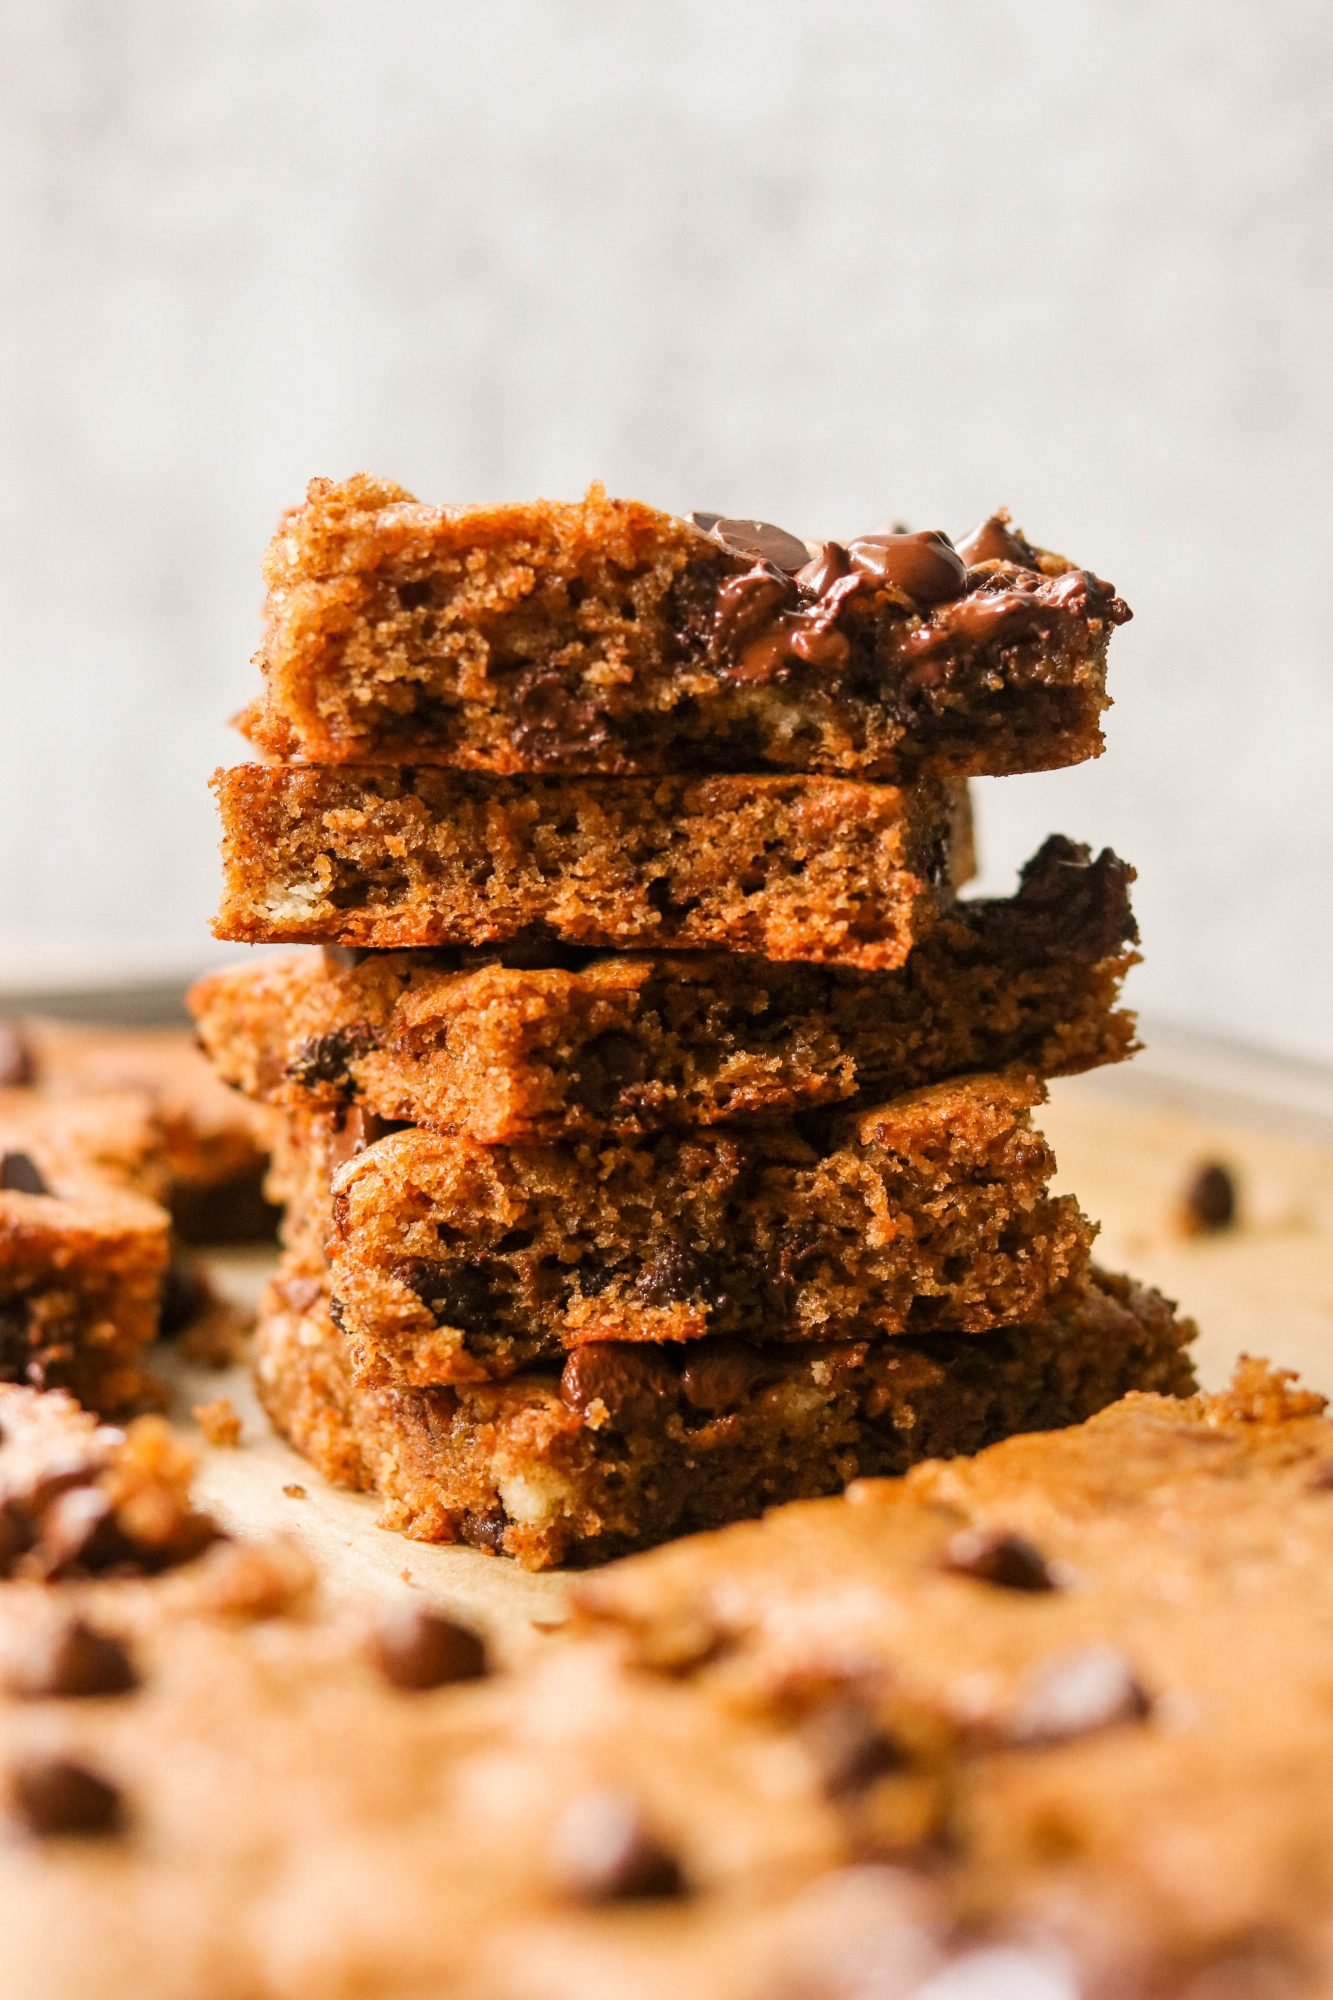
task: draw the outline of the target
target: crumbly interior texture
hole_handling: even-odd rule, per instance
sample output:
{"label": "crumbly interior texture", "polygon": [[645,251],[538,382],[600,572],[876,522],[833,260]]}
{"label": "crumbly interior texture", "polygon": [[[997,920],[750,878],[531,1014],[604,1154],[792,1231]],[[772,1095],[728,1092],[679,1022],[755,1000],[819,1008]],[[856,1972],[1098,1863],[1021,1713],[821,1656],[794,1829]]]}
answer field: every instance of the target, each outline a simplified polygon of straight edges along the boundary
{"label": "crumbly interior texture", "polygon": [[1028,1116],[1042,1089],[1028,1078],[979,1077],[932,1087],[871,1111],[844,1115],[808,1136],[790,1122],[726,1128],[636,1142],[575,1142],[551,1147],[487,1148],[408,1127],[356,1153],[332,1178],[331,1287],[359,1369],[420,1386],[503,1374],[593,1341],[687,1341],[718,1334],[765,1342],[826,1340],[935,1331],[975,1333],[1035,1317],[1086,1269],[1093,1230],[1072,1198],[1047,1193],[1054,1158]]}
{"label": "crumbly interior texture", "polygon": [[246,730],[267,752],[319,762],[429,762],[492,771],[637,773],[771,767],[880,778],[923,772],[960,775],[1046,769],[1099,754],[1109,633],[1129,613],[1110,588],[1063,558],[1004,536],[1008,559],[975,561],[947,602],[923,602],[882,576],[848,577],[846,551],[814,582],[728,549],[682,520],[592,491],[582,503],[440,508],[421,505],[401,488],[362,476],[338,484],[318,479],[282,523],[266,560],[265,697],[246,718]]}
{"label": "crumbly interior texture", "polygon": [[759,1348],[728,1340],[653,1346],[604,1342],[577,1350],[559,1370],[530,1371],[504,1381],[431,1390],[358,1387],[319,1280],[291,1267],[269,1287],[256,1336],[255,1373],[260,1395],[277,1428],[333,1482],[380,1492],[389,1524],[419,1539],[457,1541],[511,1556],[530,1568],[594,1562],[680,1534],[754,1515],[782,1501],[836,1491],[860,1475],[899,1472],[926,1456],[974,1450],[1010,1432],[1077,1422],[1132,1387],[1184,1393],[1194,1384],[1186,1349],[1195,1329],[1158,1296],[1123,1279],[1096,1273],[1050,1314],[975,1342],[960,1337]]}
{"label": "crumbly interior texture", "polygon": [[111,1415],[153,1397],[157,1387],[142,1362],[157,1331],[162,1284],[169,1257],[170,1216],[145,1190],[162,1188],[164,1169],[159,1133],[142,1099],[136,1095],[47,1102],[28,1089],[0,1090],[0,1156],[6,1164],[0,1195],[0,1380],[68,1390],[91,1408]]}
{"label": "crumbly interior texture", "polygon": [[186,1241],[213,1243],[271,1236],[275,1219],[260,1193],[267,1152],[263,1112],[227,1087],[201,1053],[189,1029],[125,1029],[83,1026],[31,1016],[6,1026],[20,1052],[31,1086],[52,1098],[137,1094],[147,1102],[164,1151],[165,1184],[151,1190],[169,1206],[178,1235]]}
{"label": "crumbly interior texture", "polygon": [[1050,1077],[1125,1058],[1134,1046],[1134,1016],[1116,1005],[1137,937],[1128,894],[1132,872],[1114,857],[1053,836],[1026,867],[1017,896],[955,905],[897,972],[865,973],[712,954],[592,956],[573,964],[504,963],[504,953],[303,953],[260,959],[205,976],[189,996],[202,1041],[222,1077],[254,1098],[292,1109],[359,1106],[378,1118],[454,1131],[487,1145],[550,1140],[605,1131],[623,1136],[765,1114],[783,1115],[838,1101],[874,1102],[952,1075],[1019,1064]]}
{"label": "crumbly interior texture", "polygon": [[708,948],[873,968],[898,966],[972,867],[965,789],[931,780],[906,788],[829,779],[727,776],[646,780],[506,779],[427,769],[242,765],[214,776],[223,827],[224,891],[215,934],[238,941],[319,942],[387,948],[553,941],[613,949]]}

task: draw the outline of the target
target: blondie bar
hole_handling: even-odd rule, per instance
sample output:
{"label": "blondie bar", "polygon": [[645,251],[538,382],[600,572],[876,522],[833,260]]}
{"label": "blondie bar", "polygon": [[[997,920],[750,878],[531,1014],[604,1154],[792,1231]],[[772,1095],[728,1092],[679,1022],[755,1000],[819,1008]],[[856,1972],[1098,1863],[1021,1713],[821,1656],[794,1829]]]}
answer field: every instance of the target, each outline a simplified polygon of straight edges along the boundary
{"label": "blondie bar", "polygon": [[143,1366],[144,1352],[155,1336],[169,1252],[170,1216],[152,1195],[164,1187],[166,1169],[159,1129],[146,1102],[137,1094],[48,1101],[26,1088],[0,1091],[0,1379],[68,1390],[91,1408],[110,1414],[152,1395],[154,1384]]}
{"label": "blondie bar", "polygon": [[933,1454],[969,1451],[1015,1430],[1077,1422],[1133,1386],[1183,1392],[1193,1384],[1186,1348],[1195,1331],[1161,1297],[1119,1278],[1094,1274],[1045,1315],[974,1342],[964,1337],[754,1347],[731,1340],[659,1345],[603,1343],[578,1348],[559,1369],[531,1370],[508,1380],[432,1389],[357,1386],[321,1280],[290,1266],[270,1287],[258,1324],[254,1369],[261,1398],[278,1429],[334,1483],[379,1491],[391,1525],[421,1539],[460,1541],[513,1556],[528,1567],[592,1562],[685,1532],[759,1513],[780,1501],[835,1491],[860,1474],[895,1473]]}
{"label": "blondie bar", "polygon": [[[349,1334],[358,1369],[418,1386],[503,1375],[593,1341],[688,1341],[719,1333],[768,1344],[936,1331],[975,1333],[1033,1318],[1085,1271],[1094,1230],[1071,1197],[1047,1193],[1055,1161],[1028,1114],[1045,1093],[1031,1078],[982,1076],[930,1087],[869,1111],[816,1120],[808,1132],[793,1122],[724,1127],[636,1142],[582,1141],[547,1147],[489,1148],[411,1127],[392,1132],[355,1155],[333,1175],[329,1255],[334,1310]],[[316,1163],[308,1199],[293,1206],[317,1216],[326,1199]]]}
{"label": "blondie bar", "polygon": [[78,1025],[50,1019],[29,1018],[6,1025],[11,1060],[22,1067],[12,1080],[25,1082],[53,1096],[141,1093],[151,1105],[165,1148],[166,1185],[156,1191],[169,1207],[178,1233],[185,1241],[213,1243],[272,1235],[275,1217],[260,1194],[267,1152],[263,1113],[225,1086],[201,1054],[188,1029],[134,1029]]}
{"label": "blondie bar", "polygon": [[317,941],[369,947],[412,947],[540,940],[622,949],[677,945],[878,968],[898,966],[972,867],[965,788],[931,780],[907,789],[822,778],[505,779],[445,771],[243,765],[214,777],[223,823],[224,894],[215,934],[242,941]]}
{"label": "blondie bar", "polygon": [[548,1140],[604,1131],[626,1136],[753,1115],[786,1114],[841,1100],[876,1101],[952,1075],[1019,1064],[1048,1077],[1120,1060],[1133,1050],[1134,1018],[1115,1003],[1137,939],[1127,891],[1133,873],[1107,850],[1094,860],[1087,849],[1053,836],[1025,869],[1017,896],[955,905],[896,972],[869,973],[716,954],[599,955],[520,950],[517,965],[496,952],[350,953],[337,949],[266,958],[205,976],[189,996],[202,1040],[221,1076],[251,1097],[292,1109],[359,1105],[375,1117],[456,1132],[488,1145]]}
{"label": "blondie bar", "polygon": [[1006,773],[1071,764],[1099,753],[1109,634],[1130,612],[1107,583],[1028,541],[999,514],[956,548],[943,534],[878,533],[808,544],[768,524],[697,515],[693,524],[593,489],[582,503],[440,508],[421,505],[400,487],[360,476],[339,484],[317,479],[281,525],[266,561],[265,696],[243,723],[268,752],[320,762],[426,762],[497,772],[597,772],[616,775],[767,767],[858,776]]}

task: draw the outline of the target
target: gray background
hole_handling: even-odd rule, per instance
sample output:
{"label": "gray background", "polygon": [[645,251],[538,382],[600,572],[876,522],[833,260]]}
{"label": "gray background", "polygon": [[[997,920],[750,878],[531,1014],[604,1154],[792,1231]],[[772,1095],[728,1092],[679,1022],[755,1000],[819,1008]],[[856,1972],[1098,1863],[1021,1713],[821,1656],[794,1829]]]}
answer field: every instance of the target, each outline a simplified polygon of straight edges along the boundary
{"label": "gray background", "polygon": [[806,534],[846,534],[895,514],[960,533],[999,500],[1030,530],[1116,580],[1139,616],[1116,641],[1109,755],[1093,768],[981,787],[988,883],[1001,885],[1049,827],[1116,846],[1137,863],[1148,960],[1135,991],[1150,1014],[1293,1051],[1333,1057],[1333,944],[1324,914],[1331,869],[1333,442],[1333,11],[1324,0],[1049,0],[635,4],[627,0],[0,0],[0,599],[4,695],[0,735],[0,977],[182,968],[204,959],[216,868],[207,771],[239,750],[224,721],[253,691],[261,547],[311,472],[381,471],[438,500],[578,492],[591,478],[669,506],[758,513]]}

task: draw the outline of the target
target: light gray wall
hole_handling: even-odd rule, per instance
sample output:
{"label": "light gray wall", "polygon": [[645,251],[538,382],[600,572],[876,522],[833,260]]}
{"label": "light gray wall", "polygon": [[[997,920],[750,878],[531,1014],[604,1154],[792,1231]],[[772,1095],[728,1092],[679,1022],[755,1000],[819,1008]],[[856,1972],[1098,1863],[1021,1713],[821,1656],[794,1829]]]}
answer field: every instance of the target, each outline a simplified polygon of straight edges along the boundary
{"label": "light gray wall", "polygon": [[668,505],[761,514],[806,533],[845,533],[894,513],[960,532],[994,502],[1120,584],[1139,616],[1117,640],[1109,755],[1093,768],[983,787],[989,879],[1000,883],[1050,826],[1117,847],[1138,863],[1148,954],[1137,997],[1161,1016],[1333,1057],[1330,756],[1333,751],[1333,239],[1333,11],[1324,0],[885,0],[672,0],[0,0],[0,658],[0,931],[10,968],[93,959],[172,963],[200,958],[216,881],[207,770],[238,752],[223,723],[253,689],[261,546],[311,472],[380,469],[435,499],[577,493],[590,478]]}

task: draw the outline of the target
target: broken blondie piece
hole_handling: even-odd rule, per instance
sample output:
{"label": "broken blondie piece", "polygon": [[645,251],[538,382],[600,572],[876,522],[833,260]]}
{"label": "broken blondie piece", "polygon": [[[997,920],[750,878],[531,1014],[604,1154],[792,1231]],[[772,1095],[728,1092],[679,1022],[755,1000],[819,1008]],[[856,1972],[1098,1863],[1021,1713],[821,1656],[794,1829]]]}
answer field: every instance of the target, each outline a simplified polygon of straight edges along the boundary
{"label": "broken blondie piece", "polygon": [[179,1236],[186,1242],[213,1243],[271,1236],[275,1219],[261,1192],[267,1152],[263,1112],[226,1087],[200,1052],[188,1028],[136,1029],[83,1025],[42,1018],[29,1018],[6,1025],[23,1072],[14,1078],[54,1096],[139,1093],[147,1099],[157,1120],[165,1152],[166,1183],[154,1191],[168,1204]]}
{"label": "broken blondie piece", "polygon": [[324,951],[261,959],[206,975],[189,995],[201,1038],[220,1075],[249,1096],[291,1109],[359,1106],[376,1118],[456,1132],[486,1145],[606,1133],[628,1136],[755,1115],[787,1114],[841,1100],[879,1101],[951,1075],[1020,1065],[1048,1077],[1123,1059],[1133,1048],[1134,1017],[1115,1004],[1137,940],[1124,863],[1053,836],[1026,868],[1016,897],[957,903],[895,972],[870,973],[717,954],[594,955],[527,948],[419,953]]}
{"label": "broken blondie piece", "polygon": [[249,736],[282,760],[437,764],[497,772],[575,772],[625,775],[713,769],[810,771],[872,778],[1017,772],[1071,764],[1100,753],[1108,638],[1130,612],[1108,584],[1026,539],[997,514],[956,547],[941,533],[880,532],[809,544],[766,523],[697,515],[691,523],[593,489],[582,502],[444,508],[422,505],[402,488],[361,475],[341,483],[312,480],[304,504],[287,514],[268,553],[263,698],[243,721]]}
{"label": "broken blondie piece", "polygon": [[554,941],[609,949],[709,948],[878,969],[899,966],[971,871],[972,855],[965,788],[933,780],[905,789],[824,778],[506,779],[439,770],[245,765],[215,774],[223,825],[224,889],[215,935],[239,941],[318,942],[388,948]]}
{"label": "broken blondie piece", "polygon": [[162,1191],[166,1172],[159,1129],[145,1101],[135,1093],[60,1101],[20,1088],[0,1091],[0,1380],[68,1390],[90,1408],[110,1414],[152,1397],[156,1386],[143,1365],[144,1352],[155,1336],[169,1251],[170,1217],[147,1190]]}
{"label": "broken blondie piece", "polygon": [[[359,1373],[422,1386],[501,1375],[596,1341],[683,1341],[723,1335],[772,1344],[947,1330],[966,1335],[1035,1318],[1085,1272],[1094,1231],[1072,1197],[1047,1193],[1055,1161],[1028,1115],[1045,1091],[1029,1077],[981,1077],[933,1086],[874,1109],[800,1127],[794,1121],[708,1129],[638,1142],[584,1141],[544,1147],[488,1148],[410,1127],[383,1136],[334,1172],[328,1252],[334,1315],[348,1332]],[[307,1191],[293,1200],[296,1228],[327,1211],[328,1149],[339,1141],[328,1122],[323,1136],[295,1134],[293,1178],[305,1167]]]}
{"label": "broken blondie piece", "polygon": [[254,1356],[258,1391],[277,1428],[333,1483],[377,1490],[387,1502],[387,1523],[419,1539],[461,1541],[509,1555],[531,1568],[596,1561],[679,1534],[756,1514],[784,1500],[835,1491],[860,1474],[899,1472],[925,1456],[971,1451],[1012,1431],[1075,1423],[1134,1386],[1186,1393],[1194,1379],[1185,1351],[1195,1332],[1162,1298],[1123,1279],[1095,1273],[1047,1314],[976,1341],[957,1336],[758,1347],[725,1339],[685,1345],[601,1342],[577,1348],[559,1368],[533,1369],[505,1380],[432,1389],[355,1386],[344,1337],[332,1318],[322,1281],[289,1265],[270,1288],[260,1315]]}

